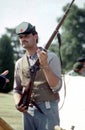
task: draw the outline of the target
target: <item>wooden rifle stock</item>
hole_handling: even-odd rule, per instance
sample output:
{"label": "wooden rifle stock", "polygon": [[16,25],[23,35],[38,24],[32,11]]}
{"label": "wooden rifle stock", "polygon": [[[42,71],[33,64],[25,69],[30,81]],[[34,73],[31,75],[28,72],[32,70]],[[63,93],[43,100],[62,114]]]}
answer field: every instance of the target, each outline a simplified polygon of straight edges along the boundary
{"label": "wooden rifle stock", "polygon": [[33,82],[31,80],[28,85],[26,87],[22,95],[20,102],[18,104],[19,107],[22,103],[24,107],[25,105],[27,110],[28,107],[30,102],[30,100],[32,90]]}
{"label": "wooden rifle stock", "polygon": [[34,66],[30,68],[30,80],[25,89],[24,90],[24,91],[18,104],[19,107],[22,103],[24,107],[25,105],[27,110],[28,107],[30,102],[32,90],[35,77],[36,73]]}
{"label": "wooden rifle stock", "polygon": [[[31,78],[30,82],[26,87],[23,93],[20,101],[18,105],[19,107],[22,103],[25,107],[26,105],[28,109],[28,107],[30,102],[31,96],[33,85],[34,80],[36,75],[36,73],[39,69],[39,64],[40,66],[39,61],[39,59],[37,59],[35,63],[32,67],[30,72],[31,76]],[[64,15],[55,29],[50,38],[45,46],[45,50],[47,50],[51,44],[51,43],[53,40],[55,36],[58,32],[58,31],[65,19],[70,10],[72,5],[74,1],[75,0],[72,0],[71,4],[69,6]]]}

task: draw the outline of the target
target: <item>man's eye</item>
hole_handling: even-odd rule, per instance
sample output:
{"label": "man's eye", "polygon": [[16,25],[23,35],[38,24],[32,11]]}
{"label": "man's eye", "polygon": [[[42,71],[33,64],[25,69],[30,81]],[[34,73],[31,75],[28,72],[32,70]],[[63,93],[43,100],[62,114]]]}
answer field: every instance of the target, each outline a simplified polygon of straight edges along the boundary
{"label": "man's eye", "polygon": [[19,35],[19,39],[26,38],[30,36],[26,34],[27,35]]}
{"label": "man's eye", "polygon": [[23,37],[24,36],[19,36],[19,39],[22,39]]}

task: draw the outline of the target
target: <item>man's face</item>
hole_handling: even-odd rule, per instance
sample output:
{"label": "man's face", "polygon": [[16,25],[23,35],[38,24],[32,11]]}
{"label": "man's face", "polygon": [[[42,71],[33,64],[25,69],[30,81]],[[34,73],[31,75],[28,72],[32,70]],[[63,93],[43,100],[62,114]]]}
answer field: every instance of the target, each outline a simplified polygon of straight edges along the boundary
{"label": "man's face", "polygon": [[29,34],[20,34],[19,37],[20,42],[23,48],[28,49],[29,49],[36,45],[36,35],[34,35],[31,33]]}

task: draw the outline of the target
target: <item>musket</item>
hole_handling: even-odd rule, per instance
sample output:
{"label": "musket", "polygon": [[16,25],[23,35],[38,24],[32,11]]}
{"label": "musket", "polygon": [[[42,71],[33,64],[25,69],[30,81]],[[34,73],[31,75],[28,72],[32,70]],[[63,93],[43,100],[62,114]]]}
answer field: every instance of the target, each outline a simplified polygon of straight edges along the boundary
{"label": "musket", "polygon": [[[55,29],[47,42],[46,46],[45,44],[44,50],[47,50],[50,46],[52,42],[59,30],[64,21],[68,14],[73,4],[73,2],[76,0],[72,0],[72,1],[68,7],[65,13],[60,21]],[[38,58],[35,64],[36,67],[36,65],[39,66],[39,60]],[[37,66],[36,68],[38,68]]]}
{"label": "musket", "polygon": [[[18,105],[19,107],[22,103],[24,105],[22,106],[27,106],[26,110],[28,107],[30,102],[32,90],[33,88],[33,84],[35,79],[36,73],[40,68],[39,65],[40,67],[40,65],[38,57],[34,65],[31,67],[30,72],[31,78],[29,83],[26,87],[21,97],[20,101]],[[58,32],[59,29],[63,23],[69,12],[74,1],[75,0],[72,0],[71,4],[69,6],[66,11],[64,15],[55,29],[48,41],[46,45],[45,46],[45,50],[47,50],[51,44],[55,36]]]}

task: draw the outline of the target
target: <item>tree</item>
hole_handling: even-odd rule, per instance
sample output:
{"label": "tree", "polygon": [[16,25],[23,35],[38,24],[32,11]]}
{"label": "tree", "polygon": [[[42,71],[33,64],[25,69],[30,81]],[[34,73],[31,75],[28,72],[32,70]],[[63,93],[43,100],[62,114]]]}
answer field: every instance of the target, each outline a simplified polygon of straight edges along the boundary
{"label": "tree", "polygon": [[6,28],[7,33],[9,36],[11,40],[11,44],[13,48],[14,54],[14,61],[18,60],[24,53],[25,50],[24,50],[20,44],[19,40],[17,34],[16,36],[15,28]]}
{"label": "tree", "polygon": [[9,37],[7,35],[3,35],[0,40],[0,72],[1,74],[4,70],[8,69],[6,70],[9,70],[9,75],[8,73],[7,77],[10,81],[11,82],[7,84],[5,88],[6,89],[1,89],[0,87],[0,92],[4,92],[7,93],[11,91],[13,87],[13,83],[14,73],[14,63],[13,50],[11,45],[11,41]]}
{"label": "tree", "polygon": [[[79,8],[74,4],[71,9],[61,28],[62,30],[62,43],[61,52],[63,63],[63,67],[66,71],[67,70],[71,69],[73,65],[77,58],[85,54],[85,35],[84,37],[85,33],[85,7],[81,9],[82,8]],[[66,9],[68,4],[63,8],[64,13]],[[60,17],[58,20],[59,22]]]}

